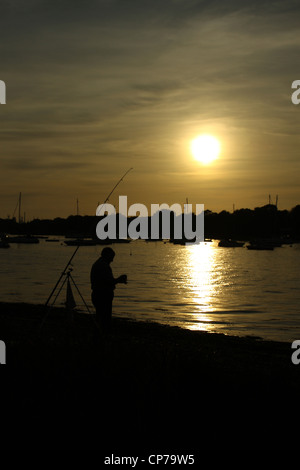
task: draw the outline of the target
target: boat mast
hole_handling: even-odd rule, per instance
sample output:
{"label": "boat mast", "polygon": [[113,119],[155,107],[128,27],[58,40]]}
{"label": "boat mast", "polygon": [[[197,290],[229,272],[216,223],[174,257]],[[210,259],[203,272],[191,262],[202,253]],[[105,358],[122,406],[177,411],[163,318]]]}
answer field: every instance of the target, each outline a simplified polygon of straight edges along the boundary
{"label": "boat mast", "polygon": [[19,215],[18,217],[19,221],[19,225],[21,222],[21,191],[19,194]]}

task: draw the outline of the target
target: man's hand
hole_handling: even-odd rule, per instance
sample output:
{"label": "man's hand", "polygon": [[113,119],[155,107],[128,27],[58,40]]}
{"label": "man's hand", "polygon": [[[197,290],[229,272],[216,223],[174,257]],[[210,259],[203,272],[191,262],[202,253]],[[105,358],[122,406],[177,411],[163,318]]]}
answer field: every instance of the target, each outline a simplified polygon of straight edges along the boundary
{"label": "man's hand", "polygon": [[119,276],[118,281],[118,283],[122,283],[127,284],[127,275],[123,274],[124,275]]}

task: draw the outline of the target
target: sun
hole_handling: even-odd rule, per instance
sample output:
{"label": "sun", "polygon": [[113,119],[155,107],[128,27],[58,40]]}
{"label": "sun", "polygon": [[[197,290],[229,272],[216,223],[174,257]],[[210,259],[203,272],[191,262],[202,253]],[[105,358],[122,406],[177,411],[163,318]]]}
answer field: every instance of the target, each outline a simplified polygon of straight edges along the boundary
{"label": "sun", "polygon": [[204,164],[209,164],[219,156],[220,150],[220,144],[217,138],[213,137],[214,136],[204,134],[199,136],[192,140],[191,145],[191,151],[195,159],[200,162]]}

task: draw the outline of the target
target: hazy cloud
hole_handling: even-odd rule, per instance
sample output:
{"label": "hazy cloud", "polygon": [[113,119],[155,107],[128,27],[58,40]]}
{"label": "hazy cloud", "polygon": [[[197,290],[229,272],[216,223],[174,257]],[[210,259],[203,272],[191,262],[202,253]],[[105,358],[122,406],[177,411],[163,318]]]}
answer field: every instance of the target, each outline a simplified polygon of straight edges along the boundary
{"label": "hazy cloud", "polygon": [[[29,170],[38,178],[44,178],[45,187],[51,186],[54,177],[60,180],[63,170],[67,171],[65,191],[71,194],[85,182],[87,200],[93,201],[96,195],[91,189],[96,178],[103,177],[102,189],[104,193],[120,171],[134,165],[137,176],[132,175],[130,191],[133,197],[150,202],[153,177],[162,180],[162,197],[167,197],[168,187],[173,197],[183,178],[191,199],[198,197],[199,172],[207,178],[200,183],[207,189],[208,199],[202,201],[214,209],[225,203],[231,205],[235,187],[239,199],[248,203],[256,198],[257,174],[264,173],[262,186],[277,184],[283,194],[298,167],[298,109],[290,103],[291,82],[300,77],[298,62],[300,5],[295,1],[255,1],[248,3],[237,1],[151,0],[109,0],[93,1],[8,0],[1,3],[0,36],[1,79],[7,83],[7,105],[0,107],[0,166],[5,182],[5,171],[19,170],[17,185],[21,184],[24,171],[23,191],[36,183],[25,178]],[[188,140],[201,131],[216,133],[222,142],[223,155],[210,176],[190,159]],[[292,197],[286,189],[286,203],[288,207],[298,202],[299,191]],[[221,199],[208,188],[222,187],[225,196]],[[0,197],[8,192],[2,183]],[[89,173],[92,185],[87,185]],[[171,177],[170,168],[175,170]]]}

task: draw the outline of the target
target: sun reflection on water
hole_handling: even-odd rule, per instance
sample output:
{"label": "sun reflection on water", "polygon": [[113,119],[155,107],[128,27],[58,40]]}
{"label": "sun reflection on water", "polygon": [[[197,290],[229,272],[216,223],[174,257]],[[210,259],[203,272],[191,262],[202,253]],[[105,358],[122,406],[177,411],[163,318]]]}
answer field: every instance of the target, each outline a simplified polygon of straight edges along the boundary
{"label": "sun reflection on water", "polygon": [[210,325],[213,320],[209,313],[215,309],[213,298],[217,294],[216,275],[216,252],[211,243],[201,243],[199,244],[191,245],[186,247],[186,267],[187,271],[186,276],[188,289],[189,289],[194,306],[193,317],[192,321],[198,323],[189,325],[189,328],[193,329],[210,330]]}

